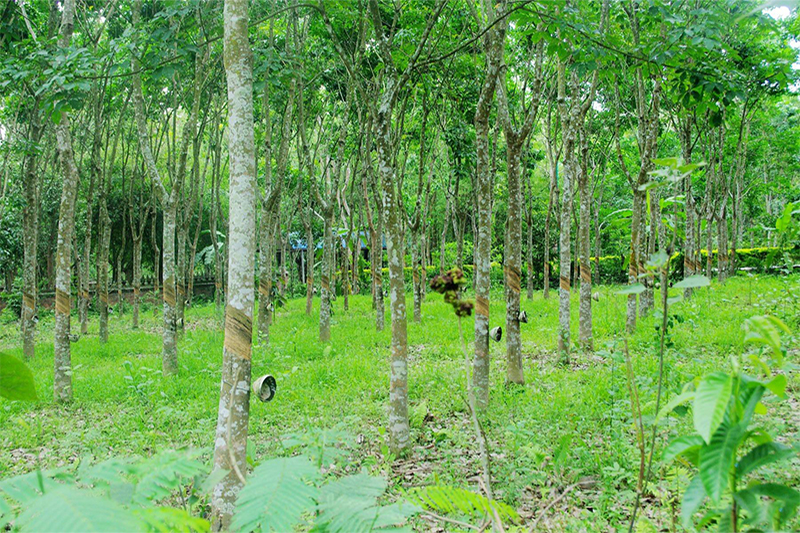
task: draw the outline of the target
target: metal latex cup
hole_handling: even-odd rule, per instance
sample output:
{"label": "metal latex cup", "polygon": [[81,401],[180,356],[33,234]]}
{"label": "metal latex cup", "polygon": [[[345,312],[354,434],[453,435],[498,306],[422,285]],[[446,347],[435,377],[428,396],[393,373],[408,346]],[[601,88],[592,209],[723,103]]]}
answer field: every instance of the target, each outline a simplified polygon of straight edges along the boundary
{"label": "metal latex cup", "polygon": [[498,342],[501,340],[502,336],[502,328],[498,326],[490,330],[490,336],[494,341]]}
{"label": "metal latex cup", "polygon": [[271,375],[262,375],[253,382],[252,387],[253,393],[263,402],[269,402],[274,398],[277,388],[277,384],[275,378]]}

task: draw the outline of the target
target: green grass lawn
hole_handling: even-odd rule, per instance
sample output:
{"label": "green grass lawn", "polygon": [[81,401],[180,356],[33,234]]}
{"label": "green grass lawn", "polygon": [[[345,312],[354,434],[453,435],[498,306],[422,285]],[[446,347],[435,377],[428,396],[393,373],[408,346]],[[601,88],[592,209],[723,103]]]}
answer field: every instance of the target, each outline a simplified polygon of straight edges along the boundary
{"label": "green grass lawn", "polygon": [[[311,316],[304,315],[304,299],[293,300],[278,310],[268,346],[253,347],[253,376],[271,372],[278,380],[278,394],[271,403],[251,402],[250,432],[254,462],[286,453],[280,442],[287,433],[339,428],[353,437],[350,454],[335,467],[350,472],[363,468],[389,477],[394,495],[404,488],[435,483],[457,485],[477,491],[480,466],[464,398],[466,381],[455,316],[439,295],[429,294],[423,306],[421,325],[409,321],[409,383],[413,449],[405,458],[390,457],[384,429],[388,399],[390,327],[376,334],[369,296],[352,296],[350,311],[342,310],[342,297],[335,301],[331,343],[318,343],[318,300]],[[492,344],[490,407],[483,422],[491,450],[495,496],[515,507],[526,520],[538,516],[564,489],[582,481],[540,518],[539,526],[571,531],[607,531],[626,527],[635,496],[639,459],[623,355],[625,299],[614,287],[600,287],[600,300],[594,303],[595,354],[574,352],[569,365],[561,364],[557,352],[557,292],[545,301],[540,292],[521,303],[530,320],[522,328],[526,386],[505,388],[504,342]],[[0,479],[37,469],[69,465],[85,458],[98,460],[113,456],[142,455],[189,446],[203,448],[210,463],[219,394],[223,330],[212,304],[187,309],[187,330],[179,345],[179,376],[161,378],[160,318],[145,310],[141,329],[130,331],[130,314],[112,315],[109,343],[98,344],[96,316],[91,321],[89,334],[72,345],[74,403],[59,407],[52,402],[52,314],[42,314],[36,360],[30,361],[41,401],[33,404],[0,400]],[[744,344],[741,323],[753,315],[770,314],[783,319],[794,332],[800,331],[799,278],[739,277],[698,291],[692,300],[675,304],[672,311],[683,319],[674,326],[665,366],[665,392],[667,401],[695,376],[727,366],[729,356],[757,348]],[[656,322],[652,317],[643,320],[629,341],[635,376],[646,421],[653,420],[658,367]],[[657,480],[644,500],[644,514],[657,529],[669,529],[690,473],[687,467],[655,467]],[[766,426],[784,442],[800,442],[800,375],[796,369],[789,373],[788,401],[767,401]],[[22,358],[16,322],[0,324],[0,348]],[[800,459],[768,471],[777,482],[800,486]],[[671,418],[659,426],[660,442],[691,427],[691,417]],[[491,325],[503,325],[505,310],[498,290],[491,306]],[[796,336],[787,339],[791,363],[799,363]],[[577,338],[577,296],[573,297],[573,338]],[[472,318],[464,320],[468,343],[472,335]],[[429,530],[432,524],[419,521],[418,530]]]}

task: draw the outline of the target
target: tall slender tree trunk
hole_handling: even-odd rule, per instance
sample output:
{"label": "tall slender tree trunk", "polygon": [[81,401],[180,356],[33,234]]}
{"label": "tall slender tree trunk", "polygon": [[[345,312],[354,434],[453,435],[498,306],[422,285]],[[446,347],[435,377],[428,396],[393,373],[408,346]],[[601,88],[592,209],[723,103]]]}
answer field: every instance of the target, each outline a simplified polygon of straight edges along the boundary
{"label": "tall slender tree trunk", "polygon": [[[521,151],[524,144],[507,130],[506,135],[508,204],[507,211],[504,267],[506,300],[506,383],[524,384],[519,318],[520,310],[521,276],[521,244],[522,240],[521,229],[522,203],[521,176]],[[505,83],[501,78],[497,83]]]}
{"label": "tall slender tree trunk", "polygon": [[[111,221],[108,214],[106,193],[104,192],[100,200],[99,229],[99,245],[97,253],[97,285],[99,316],[99,339],[101,344],[107,343],[108,339],[109,295],[109,281],[108,277],[109,259],[109,251],[111,231]],[[105,185],[101,185],[101,188],[105,189]]]}
{"label": "tall slender tree trunk", "polygon": [[729,266],[728,262],[729,254],[727,207],[726,199],[722,199],[722,204],[717,222],[718,232],[717,230],[718,250],[718,278],[721,283],[725,282],[727,278]]}
{"label": "tall slender tree trunk", "polygon": [[[69,112],[63,112],[56,128],[57,147],[63,174],[62,190],[59,211],[58,236],[56,258],[56,288],[54,344],[54,397],[57,402],[68,402],[72,400],[72,376],[70,343],[71,279],[72,244],[75,218],[74,213],[79,177],[78,169],[75,163],[70,128],[71,123]],[[60,35],[58,45],[63,51],[71,45],[75,7],[75,0],[63,0]]]}
{"label": "tall slender tree trunk", "polygon": [[581,167],[579,173],[579,189],[580,201],[579,224],[580,278],[579,301],[579,343],[584,350],[593,351],[592,293],[591,246],[590,228],[591,224],[591,194],[589,186],[588,151],[588,141],[585,137],[589,134],[583,129],[581,137]]}
{"label": "tall slender tree trunk", "polygon": [[[488,406],[490,365],[489,343],[489,318],[491,259],[492,215],[493,176],[491,170],[489,135],[489,120],[501,67],[505,40],[505,24],[502,20],[484,35],[484,47],[486,59],[485,73],[474,116],[474,123],[476,134],[476,185],[475,190],[478,221],[477,237],[473,252],[474,256],[474,279],[476,299],[474,329],[474,352],[471,389],[477,409],[482,410]],[[501,2],[498,12],[503,11],[506,2]]]}
{"label": "tall slender tree trunk", "polygon": [[[639,282],[638,277],[640,270],[640,235],[645,199],[644,192],[637,190],[633,191],[633,205],[631,221],[631,239],[628,274],[628,280],[629,284],[634,284]],[[633,333],[636,329],[637,313],[637,294],[629,294],[627,298],[626,328],[629,333]]]}
{"label": "tall slender tree trunk", "polygon": [[21,325],[24,356],[29,359],[35,357],[37,281],[37,253],[38,241],[39,217],[38,194],[39,181],[37,170],[37,150],[42,137],[44,128],[41,123],[38,99],[31,104],[29,130],[28,139],[31,145],[23,160],[23,170],[25,178],[23,191],[25,203],[23,210],[23,295],[21,315]]}
{"label": "tall slender tree trunk", "polygon": [[[147,128],[142,91],[141,77],[134,54],[133,96],[139,144],[148,173],[159,193],[163,210],[163,227],[162,236],[163,258],[163,296],[164,308],[162,344],[162,370],[165,375],[175,374],[178,370],[177,359],[176,330],[176,262],[175,257],[176,211],[183,179],[176,179],[172,185],[171,190],[167,190],[156,167],[155,159],[151,150],[149,135]],[[140,20],[141,0],[136,0],[133,10],[133,26],[137,26]],[[184,128],[185,135],[187,130],[193,131],[193,126],[187,124],[192,121],[191,116]]]}
{"label": "tall slender tree trunk", "polygon": [[161,250],[158,243],[157,234],[157,209],[155,205],[157,203],[155,190],[154,188],[152,201],[154,205],[152,215],[151,224],[151,245],[154,253],[153,262],[153,290],[152,294],[153,298],[153,316],[157,318],[158,312],[158,303],[161,299],[161,290],[160,286],[161,276]]}
{"label": "tall slender tree trunk", "polygon": [[224,0],[224,59],[227,81],[228,107],[228,147],[230,154],[230,184],[228,294],[225,317],[225,334],[223,352],[223,363],[214,456],[214,469],[229,471],[212,491],[212,517],[214,530],[229,530],[237,495],[243,484],[243,475],[247,468],[246,455],[250,397],[252,324],[255,295],[254,283],[256,232],[256,175],[252,83],[252,55],[248,35],[248,0]]}
{"label": "tall slender tree trunk", "polygon": [[321,268],[320,285],[320,305],[319,338],[321,342],[326,342],[330,341],[331,302],[331,286],[333,274],[335,269],[334,260],[334,249],[333,228],[334,210],[333,205],[329,205],[327,209],[323,209],[324,224],[323,247],[323,256]]}
{"label": "tall slender tree trunk", "polygon": [[306,246],[307,244],[306,255],[306,315],[310,316],[313,308],[313,296],[314,268],[315,252],[312,227],[310,223],[311,217],[312,215],[310,206],[307,211],[308,221],[309,221],[306,226]]}

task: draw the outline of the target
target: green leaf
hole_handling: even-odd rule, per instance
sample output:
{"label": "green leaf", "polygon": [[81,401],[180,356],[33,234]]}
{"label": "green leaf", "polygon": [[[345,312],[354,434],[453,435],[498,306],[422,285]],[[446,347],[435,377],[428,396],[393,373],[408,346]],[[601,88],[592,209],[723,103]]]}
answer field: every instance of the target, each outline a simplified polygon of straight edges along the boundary
{"label": "green leaf", "polygon": [[670,442],[663,452],[662,462],[667,463],[671,462],[676,457],[684,454],[690,451],[697,450],[705,443],[699,435],[690,435],[676,438]]}
{"label": "green leaf", "polygon": [[768,513],[773,523],[768,525],[773,527],[776,530],[781,530],[795,514],[800,504],[800,492],[792,488],[782,485],[774,483],[765,483],[751,486],[744,490],[737,492],[734,496],[738,502],[744,506],[753,507],[761,503],[761,497],[768,497],[780,503],[779,505],[773,505],[769,507]]}
{"label": "green leaf", "polygon": [[64,487],[47,493],[42,497],[33,501],[19,516],[15,524],[21,532],[30,531],[34,532],[55,531],[65,533],[112,532],[131,532],[144,530],[143,525],[133,513],[108,499],[95,496],[91,492],[71,487]]}
{"label": "green leaf", "polygon": [[319,492],[316,487],[307,483],[318,480],[320,476],[319,470],[305,456],[273,459],[263,463],[254,470],[247,483],[240,491],[236,504],[236,510],[230,530],[241,531],[249,531],[258,530],[264,532],[277,531],[275,532],[290,531],[300,522],[303,513],[313,508]]}
{"label": "green leaf", "polygon": [[707,496],[704,486],[699,475],[696,475],[688,485],[684,494],[681,506],[681,515],[683,526],[688,529],[691,525],[692,517],[701,507]]}
{"label": "green leaf", "polygon": [[787,380],[785,375],[781,374],[780,375],[776,375],[773,379],[763,385],[774,394],[780,398],[785,399],[786,397],[785,391],[786,393]]}
{"label": "green leaf", "polygon": [[10,355],[0,352],[0,396],[13,401],[32,401],[38,399],[33,376],[29,368],[20,360]]}
{"label": "green leaf", "polygon": [[210,531],[210,522],[202,518],[193,516],[184,509],[167,507],[158,507],[154,508],[149,508],[137,511],[136,515],[140,517],[148,526],[148,530],[158,533],[169,533],[173,532],[188,533],[206,533]]}
{"label": "green leaf", "polygon": [[467,490],[449,486],[430,486],[416,489],[407,494],[409,501],[424,508],[446,514],[462,514],[478,519],[493,516],[495,512],[502,520],[516,522],[520,519],[516,511],[505,503],[493,500]]}
{"label": "green leaf", "polygon": [[673,285],[673,288],[685,289],[688,288],[695,288],[708,286],[710,285],[710,281],[706,276],[702,275],[693,275],[685,278],[681,281]]}
{"label": "green leaf", "polygon": [[695,429],[706,442],[710,443],[711,437],[722,422],[732,394],[732,377],[724,372],[716,372],[707,375],[702,378],[697,388],[693,405],[693,416]]}
{"label": "green leaf", "polygon": [[755,316],[746,320],[743,325],[745,332],[744,343],[750,343],[763,344],[771,348],[775,359],[780,366],[783,362],[783,353],[781,347],[781,337],[782,333],[790,333],[789,328],[778,318],[771,316]]}
{"label": "green leaf", "polygon": [[737,477],[741,478],[750,473],[768,464],[778,462],[796,455],[797,453],[794,449],[776,442],[768,442],[755,447],[739,460],[736,466],[736,471]]}
{"label": "green leaf", "polygon": [[729,485],[737,449],[741,441],[745,431],[741,425],[733,425],[723,424],[715,432],[709,444],[701,448],[699,458],[699,474],[706,492],[714,504],[718,505],[725,490]]}
{"label": "green leaf", "polygon": [[662,419],[667,416],[677,407],[690,400],[694,399],[695,395],[695,391],[687,391],[673,397],[658,413],[656,419],[656,423]]}
{"label": "green leaf", "polygon": [[637,284],[632,284],[618,291],[617,290],[617,294],[625,295],[634,294],[638,294],[644,292],[645,288],[643,284],[639,283],[635,283]]}
{"label": "green leaf", "polygon": [[193,458],[201,452],[195,450],[182,452],[172,451],[162,453],[142,462],[136,466],[136,470],[144,475],[136,485],[133,500],[137,504],[145,506],[148,502],[157,501],[171,495],[173,491],[179,488],[183,481],[188,481],[196,475],[207,472],[206,466],[198,460]]}
{"label": "green leaf", "polygon": [[386,480],[361,473],[336,480],[322,487],[319,494],[319,505],[320,513],[316,526],[324,525],[324,530],[329,533],[354,533],[369,532],[398,525],[406,521],[408,517],[421,510],[409,503],[383,507],[377,504],[378,498],[383,495],[386,488]]}

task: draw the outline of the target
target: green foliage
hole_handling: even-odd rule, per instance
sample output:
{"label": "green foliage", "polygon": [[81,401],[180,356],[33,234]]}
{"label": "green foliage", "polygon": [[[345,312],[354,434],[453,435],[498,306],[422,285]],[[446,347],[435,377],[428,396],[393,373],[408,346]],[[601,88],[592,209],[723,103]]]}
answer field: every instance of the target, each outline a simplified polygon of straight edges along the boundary
{"label": "green foliage", "polygon": [[46,493],[40,498],[35,499],[19,516],[14,524],[21,531],[58,531],[66,533],[97,532],[140,531],[143,525],[133,512],[106,498],[95,495],[89,490],[66,486]]}
{"label": "green foliage", "polygon": [[144,459],[110,459],[91,466],[85,460],[73,473],[65,470],[38,471],[4,480],[0,485],[0,523],[12,522],[22,531],[176,531],[208,531],[208,522],[194,516],[186,509],[160,508],[159,504],[170,499],[175,494],[200,485],[207,469],[197,458],[199,451],[169,451]]}
{"label": "green foliage", "polygon": [[[769,392],[783,398],[787,380],[781,375],[773,377],[772,369],[783,365],[783,348],[780,335],[789,331],[786,325],[776,317],[760,316],[749,319],[745,324],[745,342],[761,344],[769,348],[774,367],[754,353],[742,360],[731,358],[732,369],[728,372],[716,371],[700,378],[693,393],[688,391],[669,404],[669,409],[691,398],[696,435],[676,437],[664,451],[663,460],[667,462],[679,458],[695,466],[698,472],[684,491],[682,517],[685,526],[689,527],[695,514],[708,498],[711,505],[701,523],[716,523],[720,531],[735,529],[768,531],[785,529],[800,504],[800,491],[775,483],[763,483],[757,475],[763,467],[794,457],[798,451],[774,441],[766,430],[753,424],[754,414],[767,412],[761,398]],[[761,375],[756,377],[744,373],[744,362],[749,360]]]}
{"label": "green foliage", "polygon": [[29,368],[20,360],[10,355],[0,352],[0,396],[10,400],[28,400],[30,401],[38,399],[33,376]]}
{"label": "green foliage", "polygon": [[290,531],[300,522],[303,515],[314,507],[318,490],[314,484],[321,476],[318,468],[306,457],[299,457],[273,459],[263,463],[254,470],[246,486],[240,491],[237,502],[235,518],[232,524],[233,530],[246,531],[259,530],[264,532],[277,531]]}
{"label": "green foliage", "polygon": [[400,531],[394,526],[399,526],[419,510],[409,503],[397,503],[389,505],[379,505],[377,500],[385,494],[386,483],[384,479],[361,473],[332,480],[324,480],[319,468],[308,457],[301,455],[290,458],[279,458],[266,461],[256,468],[239,494],[232,529],[243,531],[281,532],[294,530],[297,525],[311,523],[313,531],[335,533],[385,531]]}
{"label": "green foliage", "polygon": [[440,513],[466,516],[472,519],[492,519],[495,514],[503,521],[518,522],[520,518],[517,512],[505,503],[489,499],[479,494],[461,488],[449,486],[430,486],[414,489],[409,492],[407,497],[412,502],[424,508]]}

